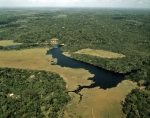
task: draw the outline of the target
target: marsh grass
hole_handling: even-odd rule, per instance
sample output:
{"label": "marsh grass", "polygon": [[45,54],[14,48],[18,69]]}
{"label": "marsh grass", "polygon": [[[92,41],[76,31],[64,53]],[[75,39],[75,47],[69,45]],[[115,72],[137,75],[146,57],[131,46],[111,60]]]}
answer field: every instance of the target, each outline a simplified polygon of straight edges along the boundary
{"label": "marsh grass", "polygon": [[[109,89],[105,90],[97,88],[94,88],[90,89],[84,88],[80,93],[83,95],[82,100],[80,103],[77,102],[79,98],[78,97],[78,96],[74,94],[72,98],[73,100],[68,104],[67,109],[69,111],[66,111],[72,115],[70,116],[77,118],[80,116],[83,118],[125,118],[125,114],[122,111],[122,107],[121,103],[124,99],[127,94],[133,89],[137,87],[136,83],[126,80],[124,80],[116,87]],[[66,117],[68,116],[64,116],[64,118]],[[75,113],[77,114],[74,114]]]}
{"label": "marsh grass", "polygon": [[12,40],[1,40],[0,42],[0,46],[5,46],[16,45],[20,45],[22,43],[17,43]]}
{"label": "marsh grass", "polygon": [[75,69],[64,67],[62,67],[58,65],[50,65],[54,63],[54,62],[57,63],[57,59],[52,58],[52,56],[50,55],[46,55],[46,51],[50,49],[47,48],[36,48],[32,49],[17,50],[5,51],[0,51],[0,67],[20,68],[23,69],[41,70],[44,70],[53,72],[57,73],[66,81],[67,85],[67,89],[70,91],[71,91],[77,88],[79,84],[82,85],[89,85],[93,82],[90,80],[87,81],[87,79],[94,76],[87,70],[81,69]]}
{"label": "marsh grass", "polygon": [[98,50],[92,49],[86,48],[88,49],[83,49],[76,52],[75,53],[79,54],[83,54],[88,55],[95,56],[103,58],[121,58],[126,56],[122,54],[121,54],[108,51],[102,50]]}

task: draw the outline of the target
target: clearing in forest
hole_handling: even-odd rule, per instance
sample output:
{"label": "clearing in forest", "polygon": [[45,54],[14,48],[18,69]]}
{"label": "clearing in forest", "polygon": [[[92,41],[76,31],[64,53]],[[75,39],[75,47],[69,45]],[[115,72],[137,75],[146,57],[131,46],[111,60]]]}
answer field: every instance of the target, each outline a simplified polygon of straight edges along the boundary
{"label": "clearing in forest", "polygon": [[83,95],[82,97],[82,101],[79,103],[78,104],[79,96],[73,93],[70,93],[72,99],[68,104],[66,110],[66,112],[64,118],[69,118],[70,116],[76,118],[82,117],[83,118],[124,118],[126,117],[122,110],[122,106],[121,104],[124,100],[127,94],[133,89],[137,87],[136,83],[134,83],[128,80],[124,80],[115,87],[107,90],[99,89],[99,87],[94,88],[90,89],[85,88],[79,93]]}
{"label": "clearing in forest", "polygon": [[83,54],[88,55],[95,56],[103,58],[121,58],[126,56],[122,54],[121,54],[108,51],[102,50],[98,50],[92,49],[86,48],[88,49],[83,49],[76,52],[75,53],[79,54]]}
{"label": "clearing in forest", "polygon": [[64,14],[59,14],[61,15],[53,16],[53,18],[66,18],[68,16]]}
{"label": "clearing in forest", "polygon": [[16,45],[20,45],[22,43],[17,43],[12,40],[1,40],[0,42],[0,46],[5,46]]}

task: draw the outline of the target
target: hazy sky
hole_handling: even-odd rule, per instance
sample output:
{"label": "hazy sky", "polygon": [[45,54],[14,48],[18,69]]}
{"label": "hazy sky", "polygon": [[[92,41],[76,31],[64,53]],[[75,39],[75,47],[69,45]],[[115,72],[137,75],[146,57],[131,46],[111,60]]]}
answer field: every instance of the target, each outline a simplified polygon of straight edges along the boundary
{"label": "hazy sky", "polygon": [[124,8],[122,7],[133,8],[150,8],[150,0],[0,0],[0,7],[119,7]]}

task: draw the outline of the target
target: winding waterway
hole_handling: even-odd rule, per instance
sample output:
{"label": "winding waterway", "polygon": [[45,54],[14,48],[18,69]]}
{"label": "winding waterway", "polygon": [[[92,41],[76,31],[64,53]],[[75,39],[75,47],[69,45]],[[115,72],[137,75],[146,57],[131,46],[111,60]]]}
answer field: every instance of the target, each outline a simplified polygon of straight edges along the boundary
{"label": "winding waterway", "polygon": [[[90,64],[79,61],[65,56],[66,55],[63,55],[61,50],[58,46],[54,44],[53,46],[54,48],[50,50],[48,50],[46,54],[51,54],[53,58],[57,58],[57,65],[60,65],[62,67],[77,68],[75,69],[81,68],[87,70],[92,74],[94,74],[94,77],[90,78],[88,78],[88,80],[92,80],[93,82],[92,84],[88,86],[84,86],[78,85],[79,87],[75,90],[71,92],[79,93],[83,88],[89,88],[100,87],[100,89],[105,89],[109,88],[116,87],[118,83],[119,83],[124,79],[124,75],[123,74],[115,73],[108,71],[92,65]],[[10,45],[12,46],[8,46],[5,48],[10,49],[17,49],[21,47],[18,45]]]}
{"label": "winding waterway", "polygon": [[79,93],[83,88],[89,88],[100,87],[100,89],[105,89],[109,88],[116,87],[118,83],[119,83],[124,79],[124,75],[116,73],[111,72],[100,68],[87,63],[86,63],[76,60],[73,59],[65,56],[65,55],[62,54],[60,47],[52,49],[48,51],[47,50],[47,55],[50,54],[51,54],[53,58],[57,58],[57,65],[60,65],[62,67],[77,68],[75,69],[80,68],[82,68],[89,71],[92,74],[94,74],[94,77],[90,78],[87,79],[94,81],[93,82],[92,84],[88,86],[84,86],[78,85],[79,87],[75,90],[71,92]]}

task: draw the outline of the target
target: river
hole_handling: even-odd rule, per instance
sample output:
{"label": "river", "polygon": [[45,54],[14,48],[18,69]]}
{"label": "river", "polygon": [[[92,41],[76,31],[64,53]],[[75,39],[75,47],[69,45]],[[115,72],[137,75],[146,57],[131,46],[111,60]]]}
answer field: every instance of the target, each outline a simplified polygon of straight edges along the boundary
{"label": "river", "polygon": [[78,93],[84,88],[89,88],[100,87],[100,89],[105,89],[109,88],[116,87],[118,83],[119,83],[124,79],[124,75],[123,74],[115,73],[108,71],[92,65],[90,64],[79,61],[65,56],[66,55],[63,55],[61,50],[59,46],[58,48],[54,48],[50,50],[47,51],[47,55],[50,54],[51,54],[53,58],[57,58],[57,62],[56,65],[58,65],[62,67],[77,68],[75,69],[81,68],[87,70],[92,74],[94,74],[94,77],[88,79],[93,81],[93,83],[91,85],[87,86],[83,86],[77,85],[79,86],[77,90],[73,91],[77,93]]}

